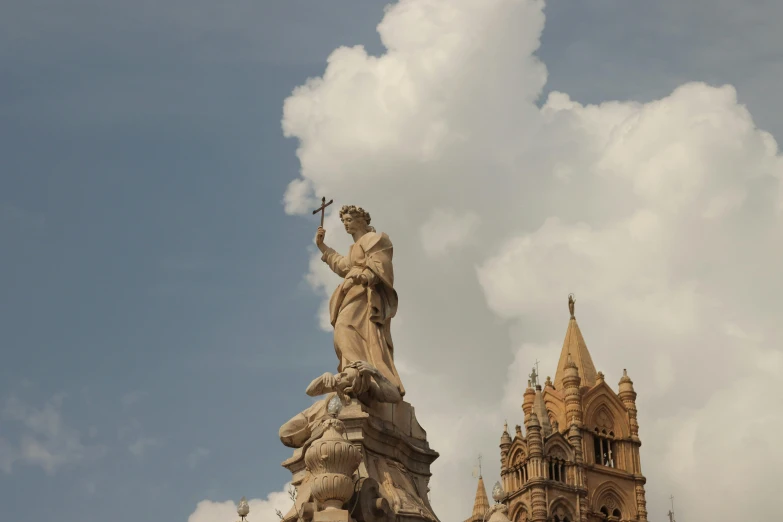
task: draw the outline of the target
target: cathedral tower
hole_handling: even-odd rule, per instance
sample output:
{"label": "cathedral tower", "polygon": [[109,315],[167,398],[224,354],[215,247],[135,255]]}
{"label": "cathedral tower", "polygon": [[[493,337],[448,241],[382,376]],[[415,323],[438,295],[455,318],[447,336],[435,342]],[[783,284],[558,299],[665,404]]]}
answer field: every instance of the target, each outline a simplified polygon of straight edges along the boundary
{"label": "cathedral tower", "polygon": [[523,397],[525,435],[518,429],[513,440],[506,427],[501,437],[501,473],[509,519],[513,522],[647,522],[644,484],[646,480],[641,471],[636,403],[636,393],[625,369],[616,393],[606,382],[603,374],[596,370],[575,317],[573,296],[569,296],[570,317],[554,380],[547,380],[542,389],[534,369]]}

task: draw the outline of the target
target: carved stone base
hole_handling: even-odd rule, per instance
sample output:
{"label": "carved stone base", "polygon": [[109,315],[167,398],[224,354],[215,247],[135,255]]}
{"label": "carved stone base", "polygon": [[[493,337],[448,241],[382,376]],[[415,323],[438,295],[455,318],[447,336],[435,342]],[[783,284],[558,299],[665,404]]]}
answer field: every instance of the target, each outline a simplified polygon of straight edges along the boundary
{"label": "carved stone base", "polygon": [[347,510],[341,510],[335,509],[333,510],[326,510],[320,511],[315,513],[313,517],[313,522],[351,522],[352,520],[350,514]]}
{"label": "carved stone base", "polygon": [[[348,440],[362,448],[362,458],[356,477],[353,498],[342,507],[356,522],[439,522],[431,507],[428,499],[430,467],[439,454],[428,447],[426,433],[417,422],[413,407],[404,401],[395,404],[385,403],[374,403],[367,405],[353,399],[351,404],[344,407],[338,417],[344,424]],[[305,466],[302,449],[296,449],[291,457],[281,464],[293,474],[292,484],[297,488],[296,504],[284,518],[284,522],[295,522],[305,505],[313,502],[310,487],[311,476]],[[316,522],[320,512],[316,512],[312,522]]]}

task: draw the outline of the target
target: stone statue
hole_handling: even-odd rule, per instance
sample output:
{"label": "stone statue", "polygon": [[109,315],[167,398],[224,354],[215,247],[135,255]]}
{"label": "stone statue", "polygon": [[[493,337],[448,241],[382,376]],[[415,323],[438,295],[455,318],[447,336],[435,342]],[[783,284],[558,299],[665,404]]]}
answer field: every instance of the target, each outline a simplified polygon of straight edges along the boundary
{"label": "stone statue", "polygon": [[394,279],[392,262],[393,246],[386,233],[378,233],[370,225],[370,214],[360,207],[346,205],[341,208],[339,214],[347,233],[355,240],[346,257],[324,244],[325,230],[319,226],[314,242],[322,253],[322,259],[334,273],[344,278],[331,297],[329,305],[330,321],[334,328],[334,347],[339,360],[338,373],[342,371],[352,363],[363,361],[375,369],[398,389],[400,396],[404,396],[405,391],[394,363],[390,324],[397,311],[398,297],[393,285]]}
{"label": "stone statue", "polygon": [[324,396],[285,423],[278,432],[283,445],[294,448],[293,455],[282,464],[292,473],[292,484],[296,489],[294,506],[281,518],[283,522],[388,522],[398,520],[417,520],[421,522],[438,522],[427,497],[431,464],[439,455],[429,447],[425,432],[418,422],[412,405],[402,399],[405,392],[394,362],[390,324],[397,312],[398,298],[395,290],[392,259],[393,247],[389,237],[370,226],[370,214],[363,209],[352,205],[342,207],[338,213],[346,230],[354,241],[345,257],[323,243],[326,234],[323,225],[325,209],[334,202],[321,198],[321,206],[312,213],[321,215],[321,224],[314,239],[324,262],[343,279],[332,295],[329,304],[330,321],[334,329],[333,345],[338,359],[337,374],[325,373],[312,381],[305,392],[312,397]]}
{"label": "stone statue", "polygon": [[537,386],[538,384],[538,376],[535,366],[532,370],[532,373],[528,376],[530,377],[529,384],[530,382],[529,387],[532,386]]}
{"label": "stone statue", "polygon": [[313,380],[305,392],[311,396],[328,395],[285,423],[279,430],[279,436],[284,445],[296,448],[305,446],[308,442],[317,438],[321,435],[320,425],[328,416],[327,408],[330,400],[336,395],[340,398],[341,402],[350,403],[351,399],[355,398],[365,403],[372,401],[387,403],[396,403],[402,400],[398,388],[387,379],[376,369],[362,360],[347,365],[342,372],[335,374],[326,373]]}
{"label": "stone statue", "polygon": [[575,318],[575,301],[574,294],[569,294],[568,299],[568,304],[570,315],[571,318]]}

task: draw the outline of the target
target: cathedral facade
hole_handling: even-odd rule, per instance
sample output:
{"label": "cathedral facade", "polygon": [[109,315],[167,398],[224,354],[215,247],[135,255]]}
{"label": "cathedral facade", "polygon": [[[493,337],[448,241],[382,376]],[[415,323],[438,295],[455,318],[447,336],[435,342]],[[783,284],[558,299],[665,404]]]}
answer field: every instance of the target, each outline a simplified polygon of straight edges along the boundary
{"label": "cathedral facade", "polygon": [[[636,403],[633,383],[624,370],[616,392],[605,380],[604,375],[596,370],[574,315],[574,300],[569,296],[570,319],[553,382],[548,378],[542,387],[534,370],[524,394],[523,403],[525,434],[518,425],[513,435],[505,428],[500,440],[501,476],[509,518],[512,522],[596,522],[600,521],[647,522],[647,516],[644,485],[646,480],[641,471]],[[483,507],[474,506],[472,520]]]}

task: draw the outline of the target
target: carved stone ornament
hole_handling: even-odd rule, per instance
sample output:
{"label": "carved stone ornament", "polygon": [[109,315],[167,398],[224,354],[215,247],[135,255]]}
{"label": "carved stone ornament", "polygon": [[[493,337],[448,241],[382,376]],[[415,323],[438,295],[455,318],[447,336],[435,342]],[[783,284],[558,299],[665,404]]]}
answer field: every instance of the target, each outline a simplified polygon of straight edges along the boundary
{"label": "carved stone ornament", "polygon": [[305,463],[312,476],[312,484],[311,489],[313,496],[325,510],[340,509],[351,498],[354,489],[353,476],[361,461],[361,450],[346,439],[343,422],[335,418],[330,418],[323,421],[324,433],[322,437],[312,443],[306,452],[304,457]]}
{"label": "carved stone ornament", "polygon": [[524,454],[520,451],[521,452],[516,453],[515,458],[514,456],[513,466],[518,466],[522,464],[525,458]]}
{"label": "carved stone ornament", "polygon": [[597,425],[602,428],[611,429],[613,428],[613,421],[609,413],[605,409],[601,409],[598,414],[596,420]]}
{"label": "carved stone ornament", "polygon": [[552,458],[564,461],[566,460],[566,456],[563,450],[559,446],[555,446],[550,450],[549,454]]}
{"label": "carved stone ornament", "polygon": [[487,514],[487,522],[510,522],[508,515],[508,507],[504,504],[498,503],[491,507]]}

